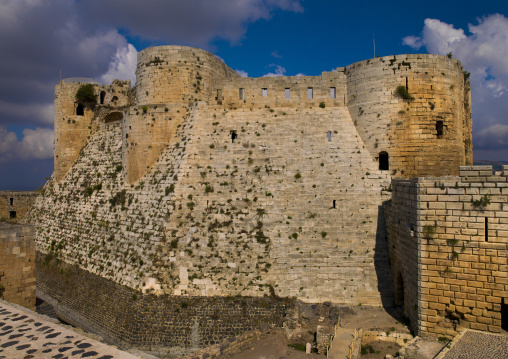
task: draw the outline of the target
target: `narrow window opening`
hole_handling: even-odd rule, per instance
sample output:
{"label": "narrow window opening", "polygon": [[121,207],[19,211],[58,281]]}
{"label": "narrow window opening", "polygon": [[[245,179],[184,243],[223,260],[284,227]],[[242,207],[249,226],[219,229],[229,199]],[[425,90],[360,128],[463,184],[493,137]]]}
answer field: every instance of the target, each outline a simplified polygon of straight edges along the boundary
{"label": "narrow window opening", "polygon": [[328,131],[327,134],[328,141],[331,142],[331,131]]}
{"label": "narrow window opening", "polygon": [[488,242],[488,219],[489,218],[485,217],[485,242]]}
{"label": "narrow window opening", "polygon": [[237,132],[236,130],[232,130],[230,131],[231,135],[232,143],[234,143],[234,142],[237,137]]}
{"label": "narrow window opening", "polygon": [[501,302],[501,327],[503,330],[508,331],[508,298],[504,298]]}
{"label": "narrow window opening", "polygon": [[76,115],[79,116],[84,116],[84,106],[82,104],[78,104],[76,108]]}
{"label": "narrow window opening", "polygon": [[245,100],[245,90],[244,88],[240,88],[239,91],[239,99],[244,100]]}
{"label": "narrow window opening", "polygon": [[206,208],[208,208],[209,203],[209,199],[208,201],[207,199]]}
{"label": "narrow window opening", "polygon": [[314,88],[310,87],[308,89],[308,99],[313,99],[313,89]]}
{"label": "narrow window opening", "polygon": [[430,89],[432,90],[433,89],[433,85],[432,84]]}
{"label": "narrow window opening", "polygon": [[267,96],[267,88],[262,88],[262,96]]}
{"label": "narrow window opening", "polygon": [[105,91],[101,91],[100,96],[100,104],[104,104],[104,100],[105,100],[106,93]]}
{"label": "narrow window opening", "polygon": [[285,88],[285,99],[290,99],[290,88]]}
{"label": "narrow window opening", "polygon": [[379,170],[389,170],[389,157],[388,153],[384,151],[379,153]]}
{"label": "narrow window opening", "polygon": [[335,209],[336,207],[336,200],[333,200],[332,207],[333,208]]}
{"label": "narrow window opening", "polygon": [[406,79],[406,90],[410,90],[408,88],[408,77],[404,78]]}
{"label": "narrow window opening", "polygon": [[120,99],[116,96],[114,96],[111,101],[112,103],[116,104],[116,102]]}
{"label": "narrow window opening", "polygon": [[129,129],[131,129],[131,126],[129,126]]}
{"label": "narrow window opening", "polygon": [[15,219],[16,217],[16,211],[11,211],[9,212],[10,218],[11,219]]}
{"label": "narrow window opening", "polygon": [[13,203],[13,198],[10,198],[10,204],[12,207]]}
{"label": "narrow window opening", "polygon": [[222,103],[222,89],[217,89],[217,94],[216,101],[217,99],[217,104],[221,105]]}
{"label": "narrow window opening", "polygon": [[436,121],[436,126],[437,138],[442,138],[443,134],[443,130],[444,126],[443,125],[443,121]]}
{"label": "narrow window opening", "polygon": [[334,87],[330,87],[330,98],[335,99],[336,97],[336,88]]}

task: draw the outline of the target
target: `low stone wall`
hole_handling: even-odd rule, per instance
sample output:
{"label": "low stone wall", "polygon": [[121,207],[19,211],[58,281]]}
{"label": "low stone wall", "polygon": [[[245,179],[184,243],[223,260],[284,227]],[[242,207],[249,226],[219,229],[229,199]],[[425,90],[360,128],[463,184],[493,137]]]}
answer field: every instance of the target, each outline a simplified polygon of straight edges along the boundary
{"label": "low stone wall", "polygon": [[102,336],[108,341],[122,347],[132,347],[161,356],[179,356],[189,354],[208,346],[216,344],[227,338],[253,330],[265,323],[281,327],[286,308],[288,303],[278,298],[264,297],[213,297],[154,295],[144,295],[139,292],[70,265],[58,263],[49,256],[37,253],[37,295],[54,306],[57,312],[63,319]]}
{"label": "low stone wall", "polygon": [[23,225],[4,223],[0,222],[0,298],[12,303],[18,304],[35,311],[35,227],[31,225]]}
{"label": "low stone wall", "polygon": [[223,355],[234,355],[239,353],[244,350],[252,343],[259,340],[263,334],[260,330],[255,330],[243,334],[233,338],[228,338],[223,341],[219,344],[214,345],[189,355],[180,359],[203,359],[205,358],[210,359],[219,358]]}

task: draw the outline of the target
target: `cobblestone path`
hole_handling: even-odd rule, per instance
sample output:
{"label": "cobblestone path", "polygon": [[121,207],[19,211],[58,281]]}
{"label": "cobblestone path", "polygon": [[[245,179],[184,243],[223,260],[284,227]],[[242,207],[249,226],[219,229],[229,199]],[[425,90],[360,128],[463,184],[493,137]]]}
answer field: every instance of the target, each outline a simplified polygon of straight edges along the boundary
{"label": "cobblestone path", "polygon": [[21,310],[0,300],[0,359],[43,359],[50,358],[54,359],[77,358],[104,359],[134,359],[138,357],[79,334],[72,330],[42,318],[35,313],[25,310]]}

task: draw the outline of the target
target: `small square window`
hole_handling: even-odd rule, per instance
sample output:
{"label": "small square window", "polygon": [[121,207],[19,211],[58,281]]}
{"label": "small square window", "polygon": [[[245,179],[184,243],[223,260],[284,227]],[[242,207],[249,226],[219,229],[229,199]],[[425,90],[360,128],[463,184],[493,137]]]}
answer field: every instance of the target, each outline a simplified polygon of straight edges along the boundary
{"label": "small square window", "polygon": [[330,90],[330,98],[335,99],[336,97],[336,89],[335,87],[331,87]]}
{"label": "small square window", "polygon": [[310,87],[308,89],[308,99],[313,99],[313,89],[314,88]]}
{"label": "small square window", "polygon": [[267,88],[262,88],[262,96],[267,96]]}
{"label": "small square window", "polygon": [[285,99],[290,99],[290,88],[285,88]]}

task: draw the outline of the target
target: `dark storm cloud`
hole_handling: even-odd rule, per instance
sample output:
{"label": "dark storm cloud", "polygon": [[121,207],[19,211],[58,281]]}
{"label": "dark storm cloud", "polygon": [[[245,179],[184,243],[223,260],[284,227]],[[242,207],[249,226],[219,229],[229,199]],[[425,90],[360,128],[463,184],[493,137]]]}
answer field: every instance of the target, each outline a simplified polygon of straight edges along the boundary
{"label": "dark storm cloud", "polygon": [[97,25],[110,24],[118,28],[128,29],[128,34],[155,41],[170,43],[187,44],[202,47],[207,47],[210,41],[216,38],[222,38],[234,43],[240,40],[244,35],[247,23],[262,19],[268,19],[274,10],[284,10],[298,12],[304,11],[298,0],[190,0],[186,1],[174,0],[163,1],[157,0],[140,1],[136,0],[88,0],[77,2],[78,11],[91,22]]}

